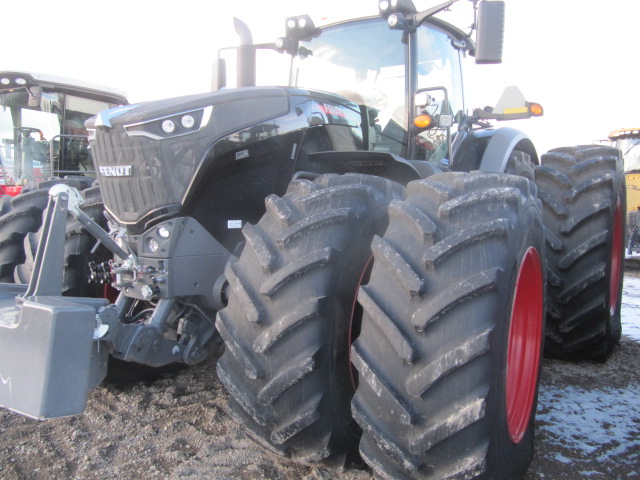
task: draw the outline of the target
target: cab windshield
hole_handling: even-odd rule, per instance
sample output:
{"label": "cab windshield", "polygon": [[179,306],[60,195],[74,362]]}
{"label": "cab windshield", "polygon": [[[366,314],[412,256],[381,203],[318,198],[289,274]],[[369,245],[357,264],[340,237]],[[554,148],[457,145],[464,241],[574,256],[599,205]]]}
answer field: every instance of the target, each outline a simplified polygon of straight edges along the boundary
{"label": "cab windshield", "polygon": [[[299,87],[326,91],[338,94],[362,106],[367,112],[373,132],[369,134],[371,150],[388,152],[412,159],[441,161],[448,155],[449,140],[457,125],[443,128],[435,127],[417,134],[413,146],[409,145],[408,116],[427,113],[433,116],[447,114],[457,122],[465,114],[461,76],[462,51],[454,46],[453,35],[429,23],[422,24],[415,34],[403,42],[403,31],[391,30],[384,19],[372,19],[340,24],[323,29],[321,34],[310,40],[301,42],[292,64],[291,85]],[[409,87],[429,93],[429,106],[411,113],[407,102],[415,92],[408,92]],[[416,67],[412,73],[408,68],[408,44],[413,46]],[[415,78],[408,78],[411,73]]]}
{"label": "cab windshield", "polygon": [[34,102],[34,98],[26,88],[0,90],[0,164],[1,168],[0,185],[24,185],[30,182],[37,182],[55,175],[63,176],[67,174],[92,174],[93,166],[86,138],[87,132],[84,126],[84,121],[103,110],[115,107],[115,104],[74,95],[50,91],[43,91],[38,101]]}
{"label": "cab windshield", "polygon": [[[396,139],[395,144],[402,146],[402,131],[391,135],[393,129],[402,129],[405,123],[406,99],[405,45],[402,41],[402,32],[390,29],[385,21],[380,19],[373,19],[356,23],[345,23],[324,29],[321,35],[308,41],[300,42],[298,54],[294,59],[291,82],[293,86],[335,93],[366,107],[378,130],[400,139],[400,144]],[[389,149],[399,154],[402,148],[394,148],[393,141],[389,140]],[[382,142],[378,142],[378,149],[383,149]]]}
{"label": "cab windshield", "polygon": [[616,145],[621,151],[623,156],[625,172],[640,171],[640,138],[624,138],[617,140]]}

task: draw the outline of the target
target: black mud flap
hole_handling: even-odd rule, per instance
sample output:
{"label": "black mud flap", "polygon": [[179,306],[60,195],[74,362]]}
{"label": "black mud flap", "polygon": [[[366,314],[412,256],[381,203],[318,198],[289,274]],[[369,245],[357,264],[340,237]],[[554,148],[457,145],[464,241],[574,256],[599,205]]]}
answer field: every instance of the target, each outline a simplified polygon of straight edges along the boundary
{"label": "black mud flap", "polygon": [[96,315],[99,308],[108,304],[108,300],[54,296],[41,296],[21,298],[26,291],[26,286],[5,284],[0,286],[0,406],[34,418],[41,419],[73,415],[84,411],[89,390],[95,387],[106,375],[108,352],[102,343],[93,339],[96,328]]}

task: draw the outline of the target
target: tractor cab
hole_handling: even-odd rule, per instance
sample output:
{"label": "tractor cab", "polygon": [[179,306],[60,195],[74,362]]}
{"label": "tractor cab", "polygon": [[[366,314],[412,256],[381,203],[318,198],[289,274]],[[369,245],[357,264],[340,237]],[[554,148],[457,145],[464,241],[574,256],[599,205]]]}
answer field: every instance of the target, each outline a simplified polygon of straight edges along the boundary
{"label": "tractor cab", "polygon": [[15,195],[27,184],[40,182],[53,176],[80,175],[94,176],[93,168],[84,121],[101,111],[127,103],[124,93],[105,87],[42,74],[8,71],[0,71],[0,166],[2,170],[0,177],[1,195]]}
{"label": "tractor cab", "polygon": [[[488,120],[507,120],[542,115],[542,108],[537,104],[529,104],[519,92],[503,94],[503,108],[472,110],[466,101],[463,86],[463,71],[471,56],[478,64],[501,63],[504,6],[502,2],[474,2],[475,12],[474,27],[479,32],[474,43],[469,34],[434,16],[457,0],[444,2],[419,12],[411,1],[379,1],[379,16],[354,19],[317,28],[308,14],[286,18],[285,36],[277,39],[275,43],[254,45],[248,27],[236,19],[236,28],[241,40],[240,48],[222,48],[214,72],[213,90],[228,87],[281,84],[282,78],[274,79],[277,64],[289,67],[288,86],[332,93],[359,105],[364,149],[373,152],[385,152],[412,161],[430,161],[453,169],[469,170],[469,156],[473,154],[473,169],[479,169],[480,158],[476,151],[469,153],[467,146],[477,140],[471,130],[478,126],[489,127]],[[227,78],[227,71],[236,71],[237,79]],[[317,115],[326,116],[336,113],[319,110]],[[277,53],[288,58],[288,63],[278,59]],[[535,149],[527,148],[536,161]]]}
{"label": "tractor cab", "polygon": [[[404,158],[439,161],[445,158],[448,148],[451,128],[455,128],[454,117],[461,118],[465,109],[462,87],[462,62],[472,45],[462,40],[464,34],[436,23],[422,25],[409,35],[401,29],[390,28],[386,19],[382,17],[335,25],[322,30],[319,35],[299,42],[297,51],[293,58],[291,85],[335,93],[359,105],[366,121],[364,131],[367,150],[392,153]],[[294,38],[305,34],[294,30],[287,33]],[[305,17],[299,17],[290,22],[299,25]],[[413,119],[422,116],[420,125],[413,125]],[[414,55],[415,61],[407,61],[410,55]],[[409,92],[416,92],[419,101]]]}

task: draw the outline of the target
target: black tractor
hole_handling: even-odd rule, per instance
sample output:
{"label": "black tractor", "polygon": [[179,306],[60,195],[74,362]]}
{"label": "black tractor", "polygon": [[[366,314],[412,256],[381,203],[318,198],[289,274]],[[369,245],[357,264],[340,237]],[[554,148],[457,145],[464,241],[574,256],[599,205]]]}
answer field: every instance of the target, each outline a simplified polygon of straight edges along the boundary
{"label": "black tractor", "polygon": [[[378,478],[512,478],[522,476],[531,461],[540,364],[545,334],[550,352],[564,357],[605,359],[619,340],[625,189],[619,150],[592,146],[555,149],[539,158],[531,139],[513,128],[492,128],[492,122],[542,115],[541,105],[527,102],[516,88],[507,89],[495,108],[468,110],[463,94],[462,63],[473,57],[478,64],[501,61],[504,2],[473,0],[477,39],[434,16],[456,0],[419,12],[409,0],[382,0],[379,15],[317,28],[307,15],[286,19],[286,35],[270,45],[253,45],[246,27],[236,22],[244,42],[237,50],[238,88],[227,87],[224,60],[218,60],[215,92],[115,108],[86,121],[104,207],[82,211],[83,196],[67,185],[54,187],[30,266],[30,285],[7,284],[0,290],[3,312],[0,322],[0,404],[38,419],[82,412],[88,391],[105,377],[108,357],[157,367],[175,362],[198,364],[225,341],[216,372],[229,393],[229,411],[263,447],[283,456],[340,467],[363,459]],[[256,87],[256,58],[266,52],[291,61],[290,85],[281,87]]]}

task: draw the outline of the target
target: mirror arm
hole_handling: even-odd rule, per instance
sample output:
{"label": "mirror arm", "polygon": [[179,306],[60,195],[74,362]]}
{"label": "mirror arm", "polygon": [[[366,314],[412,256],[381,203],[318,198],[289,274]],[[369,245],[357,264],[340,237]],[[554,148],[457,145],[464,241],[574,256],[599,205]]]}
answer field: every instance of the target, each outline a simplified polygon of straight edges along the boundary
{"label": "mirror arm", "polygon": [[422,24],[425,19],[437,13],[450,7],[454,3],[459,0],[448,0],[440,4],[434,6],[428,9],[413,15],[413,23],[416,27]]}
{"label": "mirror arm", "polygon": [[499,114],[494,114],[492,110],[493,109],[489,110],[479,108],[474,110],[473,115],[477,117],[478,119],[483,120],[497,120],[501,119],[503,115]]}

